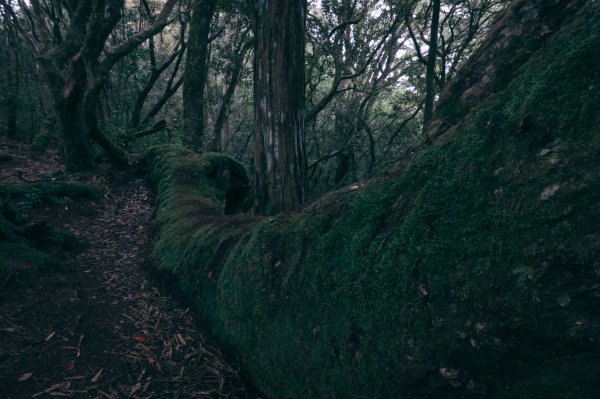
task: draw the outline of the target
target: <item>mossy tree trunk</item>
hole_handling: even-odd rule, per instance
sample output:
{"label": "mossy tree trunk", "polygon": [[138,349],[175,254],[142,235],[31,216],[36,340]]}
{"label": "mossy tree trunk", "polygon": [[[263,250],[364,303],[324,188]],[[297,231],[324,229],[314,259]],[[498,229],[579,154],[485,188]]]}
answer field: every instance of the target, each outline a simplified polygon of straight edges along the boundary
{"label": "mossy tree trunk", "polygon": [[53,72],[52,64],[50,60],[41,58],[53,96],[54,104],[61,125],[64,148],[64,154],[66,163],[69,168],[76,169],[89,169],[93,167],[92,156],[93,152],[89,141],[85,133],[80,116],[81,114],[81,106],[85,88],[85,68],[81,59],[71,60],[71,74],[66,81]]}
{"label": "mossy tree trunk", "polygon": [[207,61],[210,27],[216,4],[216,0],[202,0],[194,9],[192,13],[183,81],[183,109],[184,127],[186,131],[186,140],[189,147],[200,152],[204,146],[204,94],[207,77]]}
{"label": "mossy tree trunk", "polygon": [[257,199],[257,212],[271,214],[296,208],[305,201],[307,194],[307,170],[304,137],[305,84],[304,55],[306,8],[305,0],[272,1],[256,1],[255,16],[254,104],[255,133],[254,140],[254,154],[255,180]]}

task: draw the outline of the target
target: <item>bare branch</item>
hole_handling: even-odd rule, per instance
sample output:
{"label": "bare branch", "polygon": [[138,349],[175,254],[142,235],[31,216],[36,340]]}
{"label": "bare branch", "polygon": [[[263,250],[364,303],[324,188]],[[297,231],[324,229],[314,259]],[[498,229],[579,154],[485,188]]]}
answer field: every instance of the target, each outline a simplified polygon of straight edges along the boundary
{"label": "bare branch", "polygon": [[160,32],[169,22],[169,16],[178,1],[179,0],[167,0],[162,9],[158,17],[152,25],[140,32],[133,35],[121,43],[110,48],[106,51],[104,59],[101,64],[101,70],[107,72],[111,69],[113,65],[150,37]]}

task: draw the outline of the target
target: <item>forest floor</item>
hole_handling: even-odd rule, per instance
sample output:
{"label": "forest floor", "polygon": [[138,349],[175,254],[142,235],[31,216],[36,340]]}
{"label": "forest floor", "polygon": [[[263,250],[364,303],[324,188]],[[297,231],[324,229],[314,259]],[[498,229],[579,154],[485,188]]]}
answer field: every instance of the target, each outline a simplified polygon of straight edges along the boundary
{"label": "forest floor", "polygon": [[160,290],[144,268],[149,250],[149,233],[153,211],[153,198],[142,177],[106,168],[92,173],[64,173],[59,157],[52,151],[42,154],[30,152],[27,147],[12,143],[0,142],[0,150],[10,154],[12,160],[0,163],[0,182],[24,184],[57,178],[101,187],[103,194],[100,200],[81,199],[65,202],[42,203],[23,212],[23,216],[28,223],[46,221],[48,225],[67,230],[85,241],[87,249],[77,254],[64,254],[64,261],[74,265],[72,272],[34,277],[30,281],[5,284],[0,290],[0,398],[41,398],[53,396],[87,398],[248,398],[236,366],[229,364],[216,346],[201,332],[189,312],[174,299]]}

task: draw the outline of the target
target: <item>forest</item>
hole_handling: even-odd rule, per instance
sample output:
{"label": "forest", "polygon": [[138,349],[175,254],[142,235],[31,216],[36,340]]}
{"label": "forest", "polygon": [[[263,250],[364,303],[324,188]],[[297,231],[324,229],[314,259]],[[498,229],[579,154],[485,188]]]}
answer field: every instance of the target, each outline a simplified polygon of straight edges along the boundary
{"label": "forest", "polygon": [[513,398],[600,398],[600,4],[595,0],[0,0],[0,397],[300,399],[309,398]]}

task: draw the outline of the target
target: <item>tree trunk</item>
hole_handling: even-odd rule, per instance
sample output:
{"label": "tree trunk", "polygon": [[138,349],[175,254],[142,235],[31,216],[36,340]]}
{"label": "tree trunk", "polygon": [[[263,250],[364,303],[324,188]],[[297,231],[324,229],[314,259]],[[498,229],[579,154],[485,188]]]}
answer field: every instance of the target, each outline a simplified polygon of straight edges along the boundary
{"label": "tree trunk", "polygon": [[6,132],[8,137],[14,138],[18,136],[18,129],[17,122],[19,95],[19,85],[21,77],[19,71],[19,50],[15,37],[9,32],[9,28],[5,23],[4,27],[5,41],[4,45],[5,49],[2,59],[4,66],[4,72],[7,73],[3,77],[8,85],[4,93],[2,93],[3,99],[0,103],[4,103],[4,107],[7,131]]}
{"label": "tree trunk", "polygon": [[215,8],[216,0],[203,0],[193,11],[190,26],[186,61],[185,66],[183,88],[183,115],[187,144],[196,151],[202,150],[203,144],[204,129],[203,100],[207,74],[207,56],[211,21]]}
{"label": "tree trunk", "polygon": [[427,130],[433,114],[434,101],[435,97],[435,72],[437,53],[438,32],[440,12],[440,0],[433,0],[433,5],[431,25],[430,43],[429,45],[427,66],[426,79],[426,83],[425,104],[423,122],[423,132],[425,133]]}
{"label": "tree trunk", "polygon": [[259,1],[256,7],[254,79],[254,94],[255,124],[254,153],[255,179],[257,199],[256,212],[270,214],[292,209],[303,203],[307,196],[307,169],[304,145],[304,52],[306,5],[305,0],[290,0],[288,1]]}
{"label": "tree trunk", "polygon": [[66,81],[52,70],[51,61],[41,56],[39,59],[47,78],[53,96],[54,104],[62,129],[65,161],[68,168],[79,170],[92,168],[92,150],[89,139],[85,133],[82,123],[81,116],[83,96],[85,91],[86,73],[82,58],[72,58],[70,67],[71,72]]}
{"label": "tree trunk", "polygon": [[73,112],[74,108],[78,108],[76,102],[70,102],[62,106],[56,107],[62,127],[64,150],[64,155],[66,164],[69,169],[82,170],[92,169],[93,165],[92,158],[92,151],[88,141],[82,134],[83,128],[79,117],[73,117],[80,114]]}
{"label": "tree trunk", "polygon": [[215,120],[213,134],[214,138],[213,149],[216,151],[224,151],[226,146],[227,141],[230,135],[229,108],[234,96],[236,88],[240,79],[245,59],[247,52],[253,45],[252,41],[247,41],[241,48],[232,66],[231,77],[229,82],[224,83],[222,90],[222,99],[220,107]]}
{"label": "tree trunk", "polygon": [[119,167],[124,167],[128,165],[128,156],[126,152],[107,137],[98,124],[98,117],[97,106],[99,102],[99,98],[103,84],[103,80],[90,79],[90,86],[86,91],[83,100],[82,106],[81,119],[90,138],[94,141],[107,153],[114,164]]}

